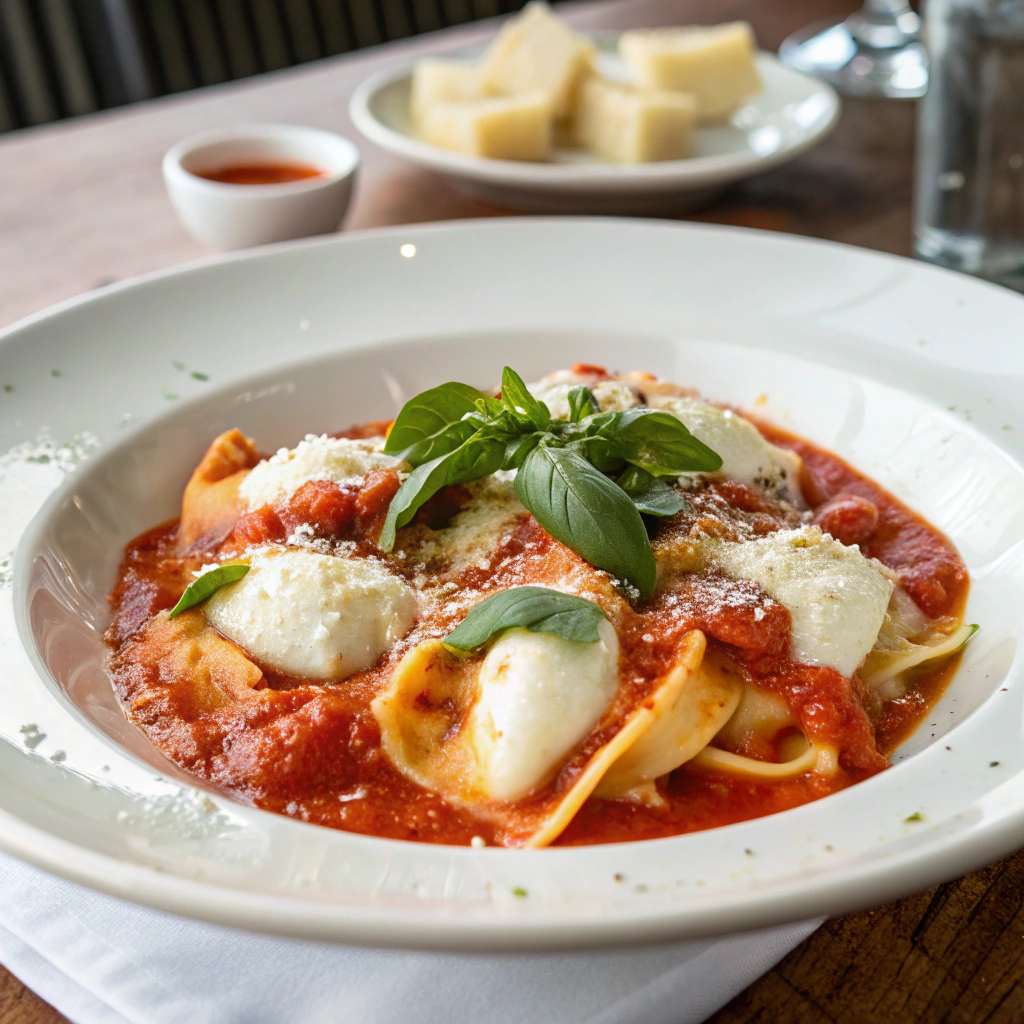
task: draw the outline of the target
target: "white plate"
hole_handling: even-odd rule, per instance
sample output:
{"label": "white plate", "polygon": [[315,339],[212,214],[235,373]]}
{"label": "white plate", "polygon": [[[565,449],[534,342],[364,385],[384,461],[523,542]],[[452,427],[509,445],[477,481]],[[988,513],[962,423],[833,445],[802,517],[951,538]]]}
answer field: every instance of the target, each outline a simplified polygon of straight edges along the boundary
{"label": "white plate", "polygon": [[[349,113],[354,124],[367,138],[400,157],[445,176],[459,190],[486,201],[528,211],[552,213],[675,213],[707,203],[723,187],[791,160],[820,141],[837,122],[841,102],[831,86],[782,65],[773,55],[761,52],[756,61],[765,86],[724,125],[697,129],[694,156],[686,160],[630,165],[604,163],[577,150],[557,149],[552,163],[533,163],[479,158],[448,151],[418,140],[411,131],[409,113],[411,68],[380,72],[361,84],[351,98]],[[600,68],[613,77],[625,77],[626,72],[615,52],[618,37],[598,36]],[[467,60],[479,55],[479,50],[464,55]]]}
{"label": "white plate", "polygon": [[[394,229],[234,255],[94,293],[8,330],[0,343],[0,432],[0,550],[8,550],[68,467],[98,442],[100,450],[49,498],[20,542],[14,584],[0,591],[0,765],[0,846],[53,872],[153,906],[248,928],[357,943],[474,949],[534,949],[624,943],[748,928],[877,903],[962,873],[1018,847],[1024,834],[1024,684],[1018,654],[1024,596],[1024,417],[1018,395],[1024,382],[1024,300],[1010,292],[909,261],[784,235],[660,223],[525,219]],[[770,817],[682,837],[613,846],[533,851],[431,847],[331,831],[241,806],[191,787],[124,722],[103,672],[99,633],[122,544],[142,529],[174,515],[188,473],[214,433],[236,424],[269,448],[394,410],[389,386],[409,394],[448,378],[490,383],[507,359],[529,378],[578,359],[651,370],[728,401],[749,405],[767,393],[767,415],[839,452],[923,512],[954,539],[975,577],[967,616],[982,624],[951,689],[891,770],[825,800]]]}

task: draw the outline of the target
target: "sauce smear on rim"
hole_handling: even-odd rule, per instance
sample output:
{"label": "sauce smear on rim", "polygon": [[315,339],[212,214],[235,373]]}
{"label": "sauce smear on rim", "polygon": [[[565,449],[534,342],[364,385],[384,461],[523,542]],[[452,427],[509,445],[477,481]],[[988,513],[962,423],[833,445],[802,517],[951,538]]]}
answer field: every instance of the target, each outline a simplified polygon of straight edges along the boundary
{"label": "sauce smear on rim", "polygon": [[297,163],[259,163],[232,165],[214,170],[197,171],[193,172],[197,177],[228,184],[249,185],[271,185],[295,182],[324,176],[325,172],[319,168],[309,165]]}

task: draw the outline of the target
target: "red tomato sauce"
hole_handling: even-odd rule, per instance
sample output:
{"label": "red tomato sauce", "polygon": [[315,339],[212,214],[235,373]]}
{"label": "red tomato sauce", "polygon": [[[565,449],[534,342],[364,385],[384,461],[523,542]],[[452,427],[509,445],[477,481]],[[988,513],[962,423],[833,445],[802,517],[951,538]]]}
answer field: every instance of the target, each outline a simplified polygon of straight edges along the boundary
{"label": "red tomato sauce", "polygon": [[[126,712],[164,753],[186,770],[242,802],[318,824],[356,832],[423,842],[466,844],[476,835],[491,843],[518,845],[575,780],[592,754],[617,733],[626,716],[649,697],[687,633],[698,628],[756,684],[782,697],[807,735],[839,750],[839,770],[829,777],[812,774],[772,782],[750,781],[692,765],[675,770],[664,787],[660,807],[590,798],[557,842],[562,845],[620,842],[682,834],[770,814],[828,795],[885,769],[887,755],[916,727],[950,681],[957,659],[922,673],[908,694],[879,708],[858,679],[848,680],[834,670],[789,662],[790,613],[755,584],[707,572],[687,573],[667,582],[647,605],[627,607],[617,626],[621,648],[619,693],[601,720],[544,791],[506,811],[499,821],[481,819],[401,776],[380,748],[380,732],[370,706],[402,656],[422,639],[453,629],[461,613],[433,612],[370,668],[336,684],[285,677],[264,667],[257,689],[232,700],[204,681],[169,672],[164,652],[139,641],[158,612],[173,606],[196,570],[218,553],[283,539],[300,522],[322,537],[343,537],[357,554],[373,553],[384,514],[399,482],[393,470],[383,470],[350,489],[322,481],[305,484],[282,506],[243,513],[228,536],[209,550],[179,552],[176,521],[149,531],[128,545],[113,599],[114,619],[107,633],[115,688]],[[968,574],[955,549],[941,533],[839,458],[789,434],[758,424],[770,441],[799,452],[806,468],[802,486],[816,521],[894,569],[918,604],[931,616],[959,615],[967,596]],[[455,581],[460,591],[488,592],[595,570],[550,536],[527,514],[486,564],[472,564]],[[723,481],[690,492],[686,509],[657,529],[654,546],[695,527],[726,532],[738,523],[752,536],[795,525],[796,512],[738,484]],[[464,496],[452,487],[421,513],[420,522],[434,528],[457,511]],[[379,435],[387,424],[375,423],[344,432],[354,438]],[[408,576],[413,569],[393,559],[391,570]],[[736,751],[764,758],[765,750]]]}
{"label": "red tomato sauce", "polygon": [[325,172],[313,166],[295,163],[269,163],[265,164],[253,164],[233,165],[213,170],[191,172],[197,176],[209,180],[227,184],[246,185],[271,185],[295,182],[323,176]]}

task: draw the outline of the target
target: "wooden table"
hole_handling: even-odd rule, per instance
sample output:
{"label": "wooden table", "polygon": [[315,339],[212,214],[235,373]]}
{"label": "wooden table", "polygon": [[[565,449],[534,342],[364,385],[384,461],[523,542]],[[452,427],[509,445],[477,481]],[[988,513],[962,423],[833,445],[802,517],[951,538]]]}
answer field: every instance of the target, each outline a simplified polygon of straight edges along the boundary
{"label": "wooden table", "polygon": [[[245,121],[289,121],[331,128],[357,139],[345,113],[349,95],[368,73],[423,52],[462,45],[488,35],[490,27],[472,27],[60,125],[23,132],[0,140],[0,325],[107,282],[205,255],[176,223],[163,191],[158,166],[164,149],[196,130]],[[832,920],[713,1018],[714,1024],[750,1022],[877,1024],[945,1021],[974,1024],[1024,1021],[1024,860],[1023,853],[965,878],[865,913]],[[906,103],[847,100],[839,127],[823,145],[793,163],[737,188],[696,220],[780,230],[841,241],[899,254],[909,253],[913,107]],[[596,29],[749,18],[766,48],[776,48],[786,34],[815,18],[851,11],[856,0],[621,0],[565,7],[579,25]],[[434,176],[407,167],[362,142],[364,165],[347,229],[508,213],[462,197]],[[7,1024],[51,1024],[64,1019],[0,968],[0,1020]]]}

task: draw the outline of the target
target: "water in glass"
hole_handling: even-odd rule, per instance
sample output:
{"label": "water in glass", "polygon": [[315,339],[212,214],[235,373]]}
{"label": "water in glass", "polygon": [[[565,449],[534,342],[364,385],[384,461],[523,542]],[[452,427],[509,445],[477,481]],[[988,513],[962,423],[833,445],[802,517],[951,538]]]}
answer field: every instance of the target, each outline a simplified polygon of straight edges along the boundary
{"label": "water in glass", "polygon": [[929,88],[919,110],[915,208],[915,248],[919,257],[1024,290],[1024,0],[929,0],[926,11],[926,39],[930,60]]}

